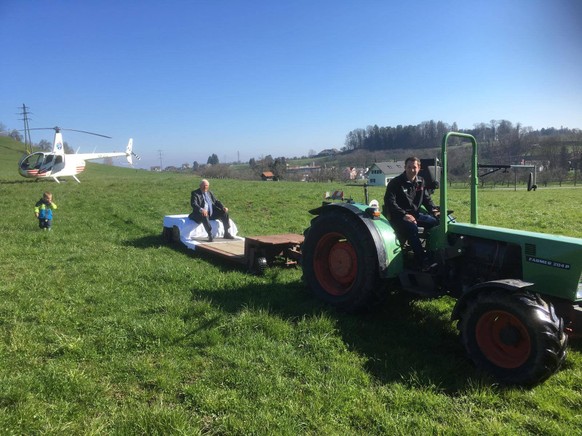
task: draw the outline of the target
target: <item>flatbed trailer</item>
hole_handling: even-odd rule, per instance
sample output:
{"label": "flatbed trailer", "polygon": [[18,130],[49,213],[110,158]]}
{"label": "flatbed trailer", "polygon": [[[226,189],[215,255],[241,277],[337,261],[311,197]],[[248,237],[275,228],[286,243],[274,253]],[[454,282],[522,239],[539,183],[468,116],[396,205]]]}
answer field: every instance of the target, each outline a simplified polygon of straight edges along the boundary
{"label": "flatbed trailer", "polygon": [[[245,266],[248,271],[254,273],[263,273],[267,267],[277,263],[287,266],[295,265],[299,262],[301,254],[301,245],[304,239],[302,235],[290,233],[271,235],[244,237],[237,236],[233,239],[224,239],[219,236],[212,242],[208,242],[206,237],[192,237],[193,222],[188,219],[187,215],[169,215],[164,218],[163,237],[166,242],[180,242],[190,249],[209,254]],[[236,235],[236,226],[231,225],[235,230],[232,234]]]}

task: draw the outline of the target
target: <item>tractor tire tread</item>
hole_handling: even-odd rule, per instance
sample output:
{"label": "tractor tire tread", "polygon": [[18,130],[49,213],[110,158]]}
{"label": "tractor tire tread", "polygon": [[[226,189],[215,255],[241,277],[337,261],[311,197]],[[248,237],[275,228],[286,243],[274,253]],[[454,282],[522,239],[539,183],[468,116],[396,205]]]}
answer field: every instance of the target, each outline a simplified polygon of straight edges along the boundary
{"label": "tractor tire tread", "polygon": [[[457,325],[460,332],[462,342],[469,356],[476,366],[490,372],[501,382],[505,384],[528,385],[535,385],[547,379],[560,368],[566,358],[567,340],[562,319],[558,317],[552,304],[542,299],[539,295],[526,291],[510,292],[500,289],[480,292],[476,297],[469,301]],[[487,307],[498,307],[511,313],[519,318],[525,325],[531,337],[533,347],[532,356],[520,367],[513,369],[502,368],[495,365],[486,358],[479,348],[476,341],[474,327],[480,315],[484,314]]]}

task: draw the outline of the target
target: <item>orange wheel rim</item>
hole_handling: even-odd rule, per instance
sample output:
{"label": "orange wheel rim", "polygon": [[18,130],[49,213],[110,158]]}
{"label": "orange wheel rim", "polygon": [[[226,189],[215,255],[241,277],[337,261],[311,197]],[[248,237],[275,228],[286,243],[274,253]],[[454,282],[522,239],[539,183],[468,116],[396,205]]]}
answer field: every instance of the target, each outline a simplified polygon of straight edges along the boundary
{"label": "orange wheel rim", "polygon": [[316,255],[314,261],[314,272],[319,283],[328,294],[336,296],[340,296],[345,294],[350,291],[356,279],[358,271],[357,260],[357,254],[352,244],[341,234],[336,232],[325,234],[318,242],[315,251]]}
{"label": "orange wheel rim", "polygon": [[482,352],[488,360],[500,367],[510,369],[516,368],[524,364],[530,356],[531,352],[531,339],[526,327],[517,317],[508,312],[500,310],[494,310],[486,313],[480,318],[476,326],[476,340]]}

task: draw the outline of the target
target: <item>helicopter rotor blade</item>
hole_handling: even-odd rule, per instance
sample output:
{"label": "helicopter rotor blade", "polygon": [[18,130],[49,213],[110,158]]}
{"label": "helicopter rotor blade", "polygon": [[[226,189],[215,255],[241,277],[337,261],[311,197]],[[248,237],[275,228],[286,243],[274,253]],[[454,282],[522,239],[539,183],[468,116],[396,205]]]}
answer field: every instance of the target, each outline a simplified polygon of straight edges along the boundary
{"label": "helicopter rotor blade", "polygon": [[109,136],[104,135],[92,132],[82,130],[70,129],[66,129],[64,128],[60,130],[65,130],[79,132],[89,134],[106,138],[111,139],[111,137]]}
{"label": "helicopter rotor blade", "polygon": [[31,128],[28,130],[53,130],[56,132],[63,130],[79,132],[89,134],[106,138],[111,139],[111,138],[112,137],[88,131],[73,129],[63,128],[56,126],[55,127],[39,128]]}

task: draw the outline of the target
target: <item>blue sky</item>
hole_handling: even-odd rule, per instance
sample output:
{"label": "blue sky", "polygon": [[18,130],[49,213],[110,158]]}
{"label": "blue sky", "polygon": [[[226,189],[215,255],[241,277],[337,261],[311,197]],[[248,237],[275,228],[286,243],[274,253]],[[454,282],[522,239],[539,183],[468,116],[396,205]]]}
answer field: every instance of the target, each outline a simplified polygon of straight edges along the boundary
{"label": "blue sky", "polygon": [[[575,0],[402,1],[232,0],[184,1],[0,0],[0,40],[2,44],[0,83],[0,122],[9,128],[22,128],[19,111],[24,102],[32,112],[30,127],[59,126],[110,135],[111,140],[65,131],[65,141],[82,152],[120,150],[131,136],[142,168],[160,164],[160,151],[164,166],[196,161],[204,163],[213,152],[224,162],[270,156],[300,156],[327,148],[343,148],[347,132],[370,125],[390,126],[416,124],[433,119],[471,129],[475,123],[504,119],[534,128],[557,127],[582,128],[582,2]],[[33,142],[52,138],[50,131],[33,132]]]}

